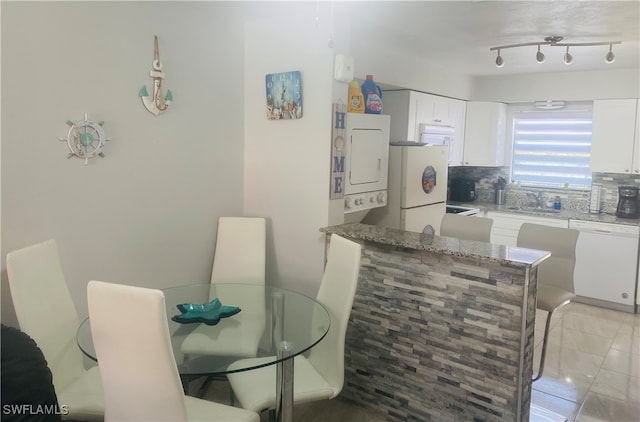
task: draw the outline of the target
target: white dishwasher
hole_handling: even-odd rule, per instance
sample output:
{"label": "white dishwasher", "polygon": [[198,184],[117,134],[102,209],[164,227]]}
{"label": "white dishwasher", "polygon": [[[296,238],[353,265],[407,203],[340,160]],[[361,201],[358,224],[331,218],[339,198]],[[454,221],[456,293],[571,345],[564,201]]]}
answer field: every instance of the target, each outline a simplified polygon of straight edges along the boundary
{"label": "white dishwasher", "polygon": [[569,227],[580,231],[576,248],[576,262],[574,278],[576,301],[597,305],[630,312],[635,312],[635,304],[639,251],[640,227],[636,226],[595,222],[569,219]]}

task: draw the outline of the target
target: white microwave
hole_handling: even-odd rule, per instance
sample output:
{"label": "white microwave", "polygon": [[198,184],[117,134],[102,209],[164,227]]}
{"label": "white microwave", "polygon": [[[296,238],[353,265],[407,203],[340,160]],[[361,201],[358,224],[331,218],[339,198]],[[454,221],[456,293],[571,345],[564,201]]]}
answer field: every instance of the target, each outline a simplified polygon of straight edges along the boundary
{"label": "white microwave", "polygon": [[419,127],[420,143],[434,145],[446,145],[451,146],[454,139],[455,130],[452,126],[429,124],[420,124]]}

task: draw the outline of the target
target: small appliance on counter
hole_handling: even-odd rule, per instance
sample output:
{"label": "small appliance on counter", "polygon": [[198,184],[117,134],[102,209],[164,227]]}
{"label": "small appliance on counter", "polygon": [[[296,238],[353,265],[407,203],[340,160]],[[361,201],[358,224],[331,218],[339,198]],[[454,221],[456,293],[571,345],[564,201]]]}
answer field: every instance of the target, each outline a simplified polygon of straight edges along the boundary
{"label": "small appliance on counter", "polygon": [[506,201],[506,181],[507,180],[502,177],[498,177],[498,179],[496,183],[495,184],[495,204],[498,205],[504,205]]}
{"label": "small appliance on counter", "polygon": [[450,200],[457,202],[471,202],[475,201],[476,197],[475,181],[472,179],[460,178],[451,179],[450,190]]}
{"label": "small appliance on counter", "polygon": [[619,194],[618,202],[616,212],[616,217],[629,218],[638,218],[640,215],[638,209],[638,200],[639,188],[632,186],[619,186],[618,190]]}
{"label": "small appliance on counter", "polygon": [[591,189],[589,208],[589,212],[594,214],[598,214],[601,210],[602,194],[602,184],[593,183]]}

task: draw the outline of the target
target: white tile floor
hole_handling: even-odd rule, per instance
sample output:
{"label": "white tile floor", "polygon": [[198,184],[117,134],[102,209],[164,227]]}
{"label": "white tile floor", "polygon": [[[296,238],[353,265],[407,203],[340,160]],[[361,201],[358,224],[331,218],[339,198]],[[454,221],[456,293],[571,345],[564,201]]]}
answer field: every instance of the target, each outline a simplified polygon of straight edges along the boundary
{"label": "white tile floor", "polygon": [[[553,319],[544,373],[541,379],[533,383],[532,404],[537,408],[544,408],[573,422],[640,422],[640,314],[632,314],[576,303],[571,303],[555,313]],[[339,398],[332,400],[296,406],[294,413],[295,421],[314,422],[384,422],[378,416],[367,412]],[[535,360],[534,368],[537,372],[546,312],[540,312],[537,316]],[[218,401],[225,401],[230,396],[223,383],[214,383],[206,397]],[[531,422],[547,422],[551,419],[532,413]],[[267,421],[266,412],[261,419]]]}
{"label": "white tile floor", "polygon": [[[564,416],[570,421],[591,422],[640,422],[640,314],[632,314],[576,303],[571,303],[558,311],[553,318],[544,373],[541,379],[533,383],[532,403]],[[536,320],[541,322],[536,328],[535,371],[539,359],[546,314],[540,311]]]}

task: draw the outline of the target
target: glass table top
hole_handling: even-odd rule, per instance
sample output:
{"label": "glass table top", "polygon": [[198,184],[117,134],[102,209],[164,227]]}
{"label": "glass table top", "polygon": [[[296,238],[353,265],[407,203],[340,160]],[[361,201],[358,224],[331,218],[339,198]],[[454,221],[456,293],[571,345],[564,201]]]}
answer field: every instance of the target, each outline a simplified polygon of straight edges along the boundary
{"label": "glass table top", "polygon": [[[296,292],[266,285],[231,283],[204,284],[180,286],[164,289],[168,324],[175,359],[180,375],[223,375],[232,371],[227,370],[228,365],[241,359],[247,363],[232,372],[248,370],[277,363],[277,347],[282,341],[286,341],[292,357],[306,352],[323,339],[330,327],[330,318],[326,309],[316,300]],[[214,326],[199,322],[185,323],[173,322],[172,317],[181,315],[178,304],[206,304],[218,298],[222,305],[240,307],[240,312],[222,319]],[[89,317],[80,324],[77,334],[77,343],[84,354],[93,360],[97,360],[92,338]],[[144,333],[140,332],[140,342],[144,341]],[[246,360],[253,357],[264,358],[257,360]]]}

